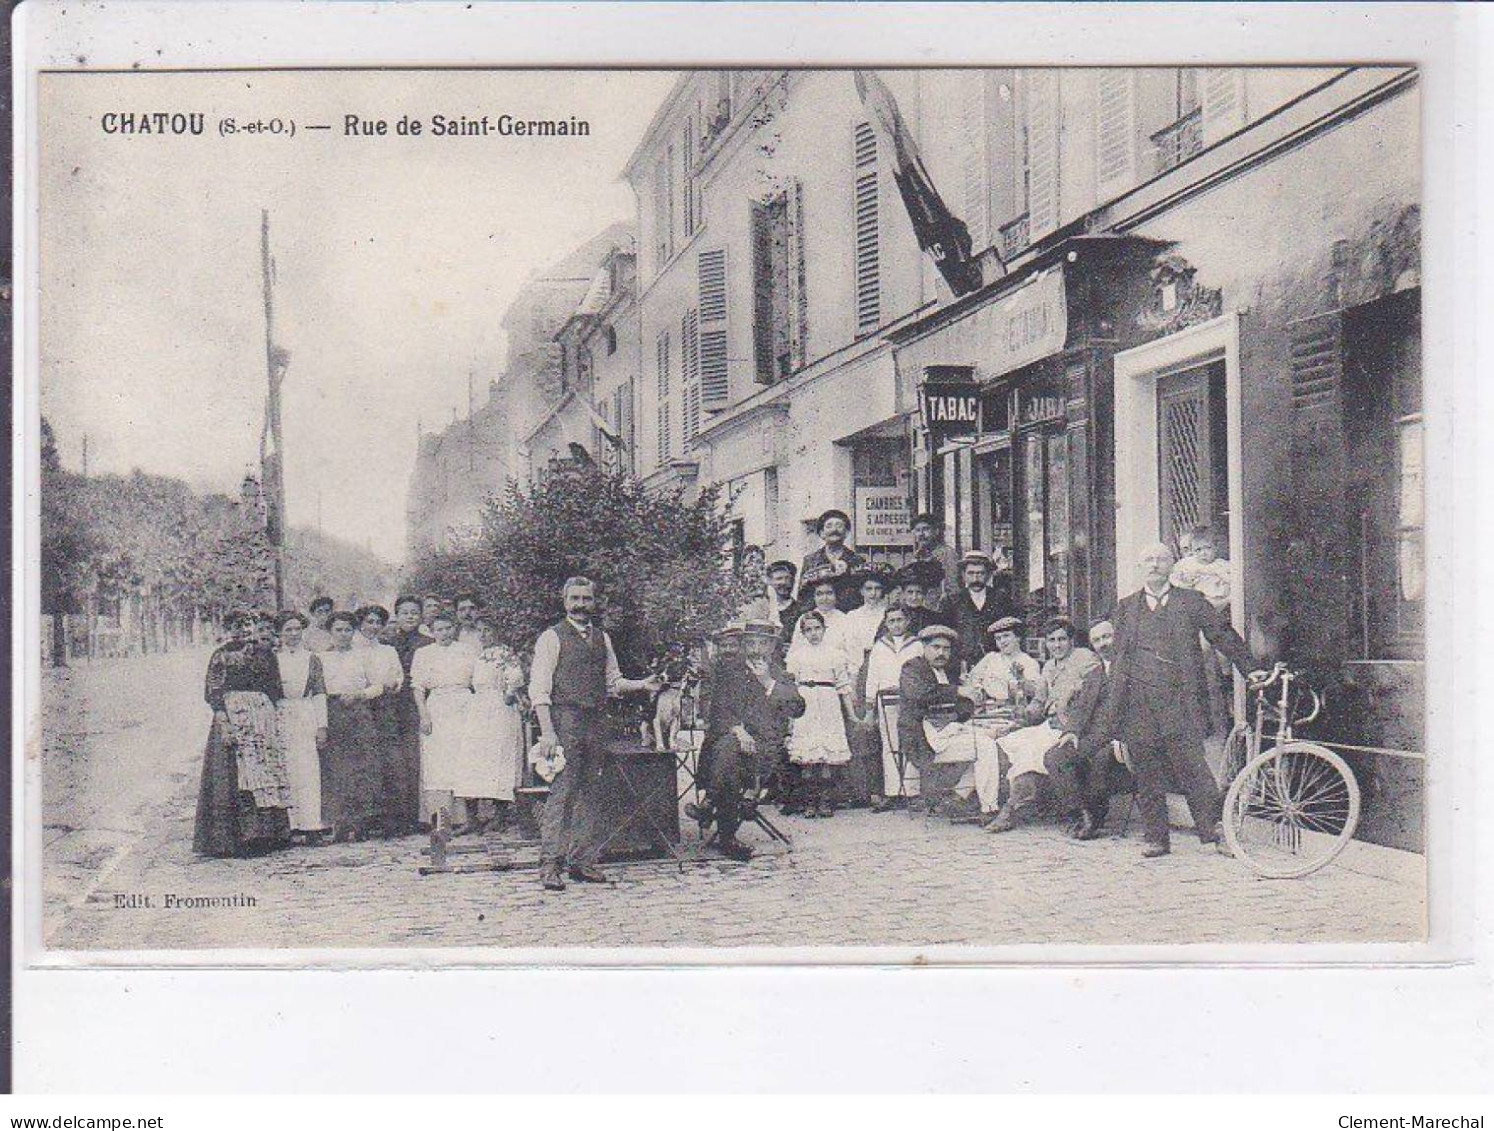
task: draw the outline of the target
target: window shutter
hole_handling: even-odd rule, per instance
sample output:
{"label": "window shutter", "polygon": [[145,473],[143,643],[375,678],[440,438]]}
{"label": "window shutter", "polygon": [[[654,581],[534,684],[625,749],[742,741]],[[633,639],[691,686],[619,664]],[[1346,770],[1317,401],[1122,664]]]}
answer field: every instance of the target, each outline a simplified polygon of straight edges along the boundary
{"label": "window shutter", "polygon": [[658,388],[657,426],[658,436],[658,462],[661,467],[668,462],[673,453],[671,429],[670,380],[670,348],[668,332],[659,334],[656,343],[656,364]]}
{"label": "window shutter", "polygon": [[[1288,655],[1297,661],[1333,667],[1348,654],[1348,632],[1353,622],[1347,549],[1349,536],[1343,394],[1343,330],[1341,313],[1335,311],[1288,325],[1291,419],[1288,563],[1290,606]],[[1239,547],[1231,547],[1231,555],[1241,554]]]}
{"label": "window shutter", "polygon": [[682,368],[684,393],[683,404],[683,433],[684,447],[688,450],[695,442],[699,434],[701,408],[698,321],[697,310],[691,309],[682,317],[681,328]]}
{"label": "window shutter", "polygon": [[619,421],[620,431],[625,448],[624,458],[630,471],[637,472],[639,465],[636,449],[636,431],[634,419],[635,389],[634,379],[631,376],[621,390],[622,396]]}
{"label": "window shutter", "polygon": [[729,387],[727,357],[727,335],[724,329],[702,329],[699,334],[700,387],[702,407],[712,412],[729,406]]}
{"label": "window shutter", "polygon": [[808,306],[807,300],[803,186],[796,178],[787,189],[788,235],[788,261],[790,328],[790,354],[792,367],[796,371],[806,365]]}
{"label": "window shutter", "polygon": [[1136,144],[1137,102],[1136,73],[1126,69],[1104,69],[1097,73],[1096,104],[1097,108],[1096,157],[1098,197],[1102,201],[1118,196],[1133,187],[1137,181],[1137,148]]}
{"label": "window shutter", "polygon": [[684,235],[688,237],[694,233],[697,221],[696,190],[693,168],[695,155],[694,128],[694,120],[687,118],[683,126],[681,151],[682,219]]}
{"label": "window shutter", "polygon": [[1028,89],[1027,110],[1030,185],[1029,190],[1029,224],[1031,241],[1035,242],[1056,230],[1058,226],[1060,194],[1059,171],[1059,142],[1060,120],[1059,81],[1057,73],[1051,70],[1033,70],[1026,75]]}
{"label": "window shutter", "polygon": [[989,152],[984,71],[968,71],[963,75],[961,105],[961,122],[963,209],[962,218],[967,226],[974,250],[978,253],[992,243],[989,219],[991,162]]}
{"label": "window shutter", "polygon": [[1212,68],[1200,71],[1203,126],[1203,144],[1210,145],[1239,130],[1246,124],[1246,105],[1243,70],[1238,68]]}
{"label": "window shutter", "polygon": [[854,264],[857,337],[876,331],[881,322],[879,200],[879,188],[876,135],[869,122],[856,125],[854,144],[855,171],[853,204],[855,233]]}
{"label": "window shutter", "polygon": [[698,281],[699,317],[702,322],[725,321],[727,314],[725,250],[700,251],[698,258]]}
{"label": "window shutter", "polygon": [[771,206],[766,202],[752,201],[750,205],[749,221],[752,256],[752,271],[753,293],[752,312],[754,379],[758,384],[772,384],[775,376],[773,341],[773,284],[772,221]]}
{"label": "window shutter", "polygon": [[669,185],[670,173],[667,165],[661,160],[655,168],[653,222],[654,226],[655,268],[656,272],[662,269],[670,254],[670,190]]}

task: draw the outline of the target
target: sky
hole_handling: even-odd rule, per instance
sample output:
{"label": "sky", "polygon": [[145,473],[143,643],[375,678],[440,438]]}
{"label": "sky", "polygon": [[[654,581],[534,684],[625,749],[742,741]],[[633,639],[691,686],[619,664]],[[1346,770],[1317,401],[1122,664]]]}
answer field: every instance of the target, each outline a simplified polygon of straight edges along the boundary
{"label": "sky", "polygon": [[[328,71],[179,74],[45,74],[41,76],[41,409],[56,431],[64,465],[78,470],[86,434],[90,473],[142,471],[185,478],[198,489],[235,492],[246,470],[256,466],[266,384],[260,245],[261,209],[268,209],[275,264],[275,339],[292,355],[282,395],[289,521],[321,528],[398,562],[405,545],[404,505],[419,423],[434,431],[466,411],[469,373],[479,394],[503,366],[506,344],[499,320],[525,281],[613,222],[634,220],[634,198],[620,172],[677,75],[667,72]],[[522,119],[582,117],[592,125],[588,138],[442,137],[430,133],[433,116],[497,119],[504,112]],[[201,111],[207,127],[201,137],[106,134],[104,114]],[[296,122],[296,136],[219,132],[224,120]],[[344,136],[346,114],[388,122],[384,136]],[[426,123],[420,137],[396,131],[404,116]]]}

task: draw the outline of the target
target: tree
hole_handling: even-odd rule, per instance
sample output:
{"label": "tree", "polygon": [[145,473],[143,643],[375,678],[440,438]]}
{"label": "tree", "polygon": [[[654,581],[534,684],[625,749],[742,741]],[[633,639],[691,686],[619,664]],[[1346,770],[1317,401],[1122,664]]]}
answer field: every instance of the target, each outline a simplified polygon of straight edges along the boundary
{"label": "tree", "polygon": [[750,596],[730,567],[730,530],[717,487],[704,489],[696,500],[687,502],[683,488],[651,495],[635,478],[593,466],[562,469],[534,488],[511,484],[503,495],[489,499],[475,544],[423,558],[406,580],[413,591],[451,594],[467,588],[479,593],[496,610],[501,640],[518,651],[528,653],[538,635],[561,615],[560,587],[568,577],[582,574],[597,583],[605,623],[624,667],[634,671],[670,650],[701,639],[722,627]]}

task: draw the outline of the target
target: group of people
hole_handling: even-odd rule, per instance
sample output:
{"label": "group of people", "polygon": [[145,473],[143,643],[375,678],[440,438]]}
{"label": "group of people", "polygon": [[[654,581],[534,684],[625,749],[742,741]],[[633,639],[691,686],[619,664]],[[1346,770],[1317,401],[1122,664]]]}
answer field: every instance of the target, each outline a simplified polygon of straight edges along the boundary
{"label": "group of people", "polygon": [[213,653],[208,666],[205,697],[213,711],[196,816],[194,848],[207,856],[243,856],[290,844],[401,836],[441,822],[456,832],[503,821],[523,769],[525,686],[521,660],[497,641],[497,626],[476,594],[463,594],[450,604],[437,597],[400,596],[393,616],[378,604],[340,611],[329,597],[316,598],[307,613],[236,611],[224,620],[230,639]]}
{"label": "group of people", "polygon": [[[847,542],[848,516],[831,510],[818,521],[823,543],[797,567],[749,547],[742,560],[752,588],[763,585],[710,647],[700,693],[705,732],[695,773],[704,798],[691,812],[725,856],[746,861],[753,853],[736,835],[757,804],[774,799],[786,812],[826,818],[842,803],[888,811],[918,794],[931,811],[1003,833],[1027,821],[1048,802],[1083,840],[1099,835],[1112,792],[1132,774],[1151,858],[1169,851],[1165,791],[1170,779],[1186,793],[1201,840],[1219,843],[1220,794],[1202,753],[1222,704],[1221,656],[1243,672],[1254,665],[1228,619],[1228,571],[1207,530],[1198,530],[1182,563],[1161,543],[1141,555],[1145,585],[1084,634],[1063,616],[1041,625],[1043,664],[1023,649],[1030,637],[995,561],[977,550],[957,557],[943,542],[935,516],[918,516],[912,560],[896,571],[868,563]],[[536,639],[529,662],[498,642],[497,623],[476,594],[398,598],[393,615],[378,605],[339,611],[328,597],[313,601],[308,613],[237,612],[224,623],[231,637],[209,661],[205,695],[212,710],[193,844],[204,855],[241,857],[287,845],[402,835],[430,827],[476,832],[506,821],[527,762],[550,787],[540,817],[540,883],[562,892],[568,879],[602,883],[605,711],[609,696],[663,690],[663,677],[625,678],[607,633],[595,623],[596,585],[574,576],[561,587],[562,617]],[[532,714],[538,738],[528,745],[526,716]]]}
{"label": "group of people", "polygon": [[[763,567],[748,548],[745,569],[763,571],[767,590],[744,609],[736,630],[746,662],[767,665],[749,681],[735,662],[718,669],[716,682],[759,684],[779,706],[780,756],[776,765],[754,764],[756,781],[768,780],[785,812],[824,816],[841,800],[882,811],[906,804],[915,792],[931,811],[1003,834],[1047,810],[1055,812],[1081,841],[1100,836],[1112,794],[1131,787],[1136,792],[1149,859],[1171,851],[1165,797],[1170,783],[1184,792],[1201,840],[1222,847],[1220,791],[1205,758],[1205,740],[1228,727],[1227,663],[1246,673],[1256,666],[1229,619],[1229,567],[1206,526],[1188,532],[1181,561],[1162,543],[1148,548],[1138,561],[1146,583],[1085,633],[1062,615],[1030,629],[1017,614],[996,562],[978,550],[957,557],[942,541],[935,515],[915,519],[915,557],[896,573],[869,564],[844,540],[849,524],[843,512],[829,511],[818,522],[823,544],[798,567],[784,560]],[[742,775],[717,769],[717,755],[739,760],[742,747],[763,745],[760,736],[747,743],[733,714],[717,720],[715,702],[741,703],[741,688],[709,693],[704,780],[711,800],[701,817],[718,821],[718,837],[728,854],[750,855],[735,840],[737,808],[727,797]],[[1042,664],[1024,648],[1035,634],[1041,639]]]}

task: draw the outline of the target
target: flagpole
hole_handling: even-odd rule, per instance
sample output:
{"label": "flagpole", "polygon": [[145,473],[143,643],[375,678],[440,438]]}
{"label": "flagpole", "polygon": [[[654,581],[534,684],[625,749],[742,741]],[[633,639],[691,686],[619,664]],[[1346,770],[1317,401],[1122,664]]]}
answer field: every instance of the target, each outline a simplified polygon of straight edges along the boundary
{"label": "flagpole", "polygon": [[285,608],[284,573],[285,512],[284,464],[281,419],[280,378],[274,340],[273,289],[272,283],[273,263],[270,252],[268,209],[262,209],[261,250],[266,337],[266,354],[268,387],[267,422],[277,467],[275,475],[270,475],[262,454],[262,481],[270,493],[267,502],[269,520],[274,536],[271,540],[273,555],[275,601],[277,610]]}

